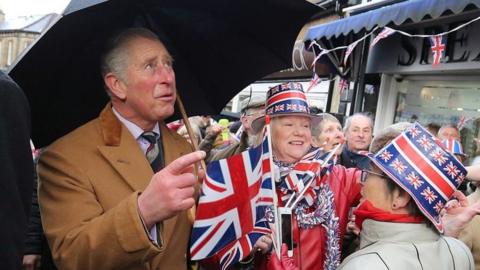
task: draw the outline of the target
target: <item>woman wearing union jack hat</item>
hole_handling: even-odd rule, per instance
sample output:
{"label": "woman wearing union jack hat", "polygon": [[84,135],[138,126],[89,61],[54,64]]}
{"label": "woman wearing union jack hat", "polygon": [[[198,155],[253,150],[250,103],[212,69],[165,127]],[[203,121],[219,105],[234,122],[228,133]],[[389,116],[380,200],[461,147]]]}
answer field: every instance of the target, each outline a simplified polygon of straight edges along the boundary
{"label": "woman wearing union jack hat", "polygon": [[[371,169],[362,171],[362,197],[360,205],[355,212],[357,226],[361,227],[360,240],[360,249],[345,259],[339,269],[345,270],[360,269],[420,269],[425,270],[432,269],[474,269],[473,258],[468,248],[460,241],[452,237],[442,236],[442,232],[448,235],[455,235],[480,211],[480,205],[464,206],[465,197],[456,189],[467,175],[467,169],[450,153],[444,150],[434,137],[418,124],[401,123],[386,129],[375,136],[370,150],[377,153],[369,156],[371,160]],[[445,207],[453,196],[461,200],[460,205]]]}
{"label": "woman wearing union jack hat", "polygon": [[[322,119],[318,116],[310,114],[307,100],[300,83],[285,83],[268,90],[266,104],[266,115],[270,117],[272,150],[275,169],[279,172],[279,176],[276,180],[276,188],[279,206],[291,206],[293,219],[292,224],[292,232],[293,248],[289,257],[284,253],[280,261],[273,252],[267,255],[258,252],[255,257],[255,269],[335,269],[340,263],[341,242],[346,229],[350,207],[358,202],[360,195],[360,186],[359,181],[360,173],[359,169],[347,169],[342,166],[330,166],[328,172],[313,174],[312,186],[301,196],[301,190],[309,184],[304,176],[309,164],[320,161],[319,157],[326,158],[321,149],[312,147],[312,140],[311,127],[318,124]],[[270,248],[272,241],[268,236],[263,236],[254,246],[265,251]],[[265,116],[253,122],[253,128],[259,131],[265,122]]]}

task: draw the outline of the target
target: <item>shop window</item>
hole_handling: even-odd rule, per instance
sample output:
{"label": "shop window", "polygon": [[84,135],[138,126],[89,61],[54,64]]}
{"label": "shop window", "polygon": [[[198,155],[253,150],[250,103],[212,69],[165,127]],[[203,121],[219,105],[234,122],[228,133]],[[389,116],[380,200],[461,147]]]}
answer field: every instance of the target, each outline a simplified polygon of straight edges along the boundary
{"label": "shop window", "polygon": [[439,126],[450,123],[456,125],[462,122],[466,123],[460,132],[461,142],[465,152],[471,160],[476,156],[480,154],[478,147],[474,139],[479,137],[480,125],[480,83],[473,81],[424,81],[404,80],[399,83],[394,123],[405,121],[412,122],[418,121],[425,126],[429,124],[436,124]]}

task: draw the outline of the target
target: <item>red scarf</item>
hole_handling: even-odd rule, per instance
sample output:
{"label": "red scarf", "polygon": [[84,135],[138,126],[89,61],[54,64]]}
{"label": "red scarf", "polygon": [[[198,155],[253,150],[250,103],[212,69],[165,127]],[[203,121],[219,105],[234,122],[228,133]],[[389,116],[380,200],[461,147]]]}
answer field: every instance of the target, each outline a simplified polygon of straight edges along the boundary
{"label": "red scarf", "polygon": [[364,219],[370,219],[378,221],[386,222],[401,223],[420,223],[424,222],[423,216],[412,216],[408,214],[394,214],[381,209],[375,207],[369,200],[365,200],[354,212],[355,216],[355,222],[359,229],[361,230]]}

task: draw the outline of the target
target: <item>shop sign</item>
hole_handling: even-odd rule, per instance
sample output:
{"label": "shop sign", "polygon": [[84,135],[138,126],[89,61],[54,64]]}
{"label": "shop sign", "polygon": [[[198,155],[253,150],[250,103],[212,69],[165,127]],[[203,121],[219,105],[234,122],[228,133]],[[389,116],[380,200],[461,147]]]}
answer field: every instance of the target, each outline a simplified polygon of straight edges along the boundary
{"label": "shop sign", "polygon": [[[367,73],[407,74],[421,73],[431,73],[480,70],[480,34],[480,23],[475,23],[448,34],[444,54],[439,65],[432,65],[433,55],[431,48],[431,44],[428,38],[414,38],[398,34],[393,35],[380,41],[370,52],[367,67]],[[448,31],[455,28],[466,21],[431,27],[410,29],[404,31],[414,34],[423,34],[432,35]]]}

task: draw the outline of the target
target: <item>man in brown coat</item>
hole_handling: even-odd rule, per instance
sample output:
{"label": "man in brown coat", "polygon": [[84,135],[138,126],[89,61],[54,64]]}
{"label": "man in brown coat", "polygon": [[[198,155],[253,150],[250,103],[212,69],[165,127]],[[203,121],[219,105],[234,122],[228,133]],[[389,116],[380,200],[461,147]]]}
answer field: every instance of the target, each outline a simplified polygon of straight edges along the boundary
{"label": "man in brown coat", "polygon": [[[53,143],[42,155],[39,162],[39,200],[44,228],[56,265],[60,269],[187,269],[187,249],[191,227],[186,213],[195,203],[194,195],[197,178],[194,173],[194,164],[204,158],[205,152],[191,152],[191,148],[183,138],[167,129],[163,120],[173,114],[176,95],[175,76],[170,55],[156,35],[145,29],[134,28],[125,30],[112,39],[102,60],[102,74],[111,102],[105,107],[100,116]],[[160,167],[151,166],[145,155],[151,153],[151,149],[157,149],[154,157],[160,157]],[[157,138],[158,145],[143,137],[143,132],[154,131],[151,135]]]}

